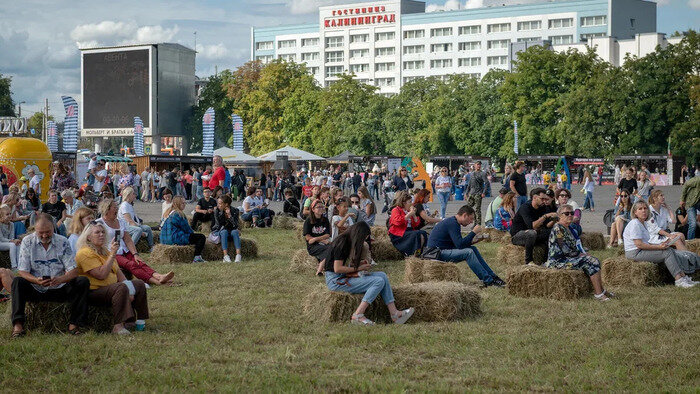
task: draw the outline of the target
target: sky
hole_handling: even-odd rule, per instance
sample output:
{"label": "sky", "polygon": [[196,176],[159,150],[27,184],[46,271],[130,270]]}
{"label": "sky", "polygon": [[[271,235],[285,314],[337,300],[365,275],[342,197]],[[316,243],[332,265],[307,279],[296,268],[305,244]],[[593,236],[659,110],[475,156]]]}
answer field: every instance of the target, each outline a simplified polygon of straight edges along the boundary
{"label": "sky", "polygon": [[[70,95],[80,101],[80,47],[141,43],[174,42],[193,48],[196,34],[197,46],[196,75],[202,78],[214,74],[215,70],[234,69],[250,59],[250,26],[264,27],[302,23],[318,23],[318,6],[358,2],[345,0],[123,0],[25,0],[21,1],[1,0],[0,5],[0,74],[12,77],[12,92],[15,103],[25,102],[22,106],[23,117],[42,110],[45,97],[49,100],[50,113],[58,120],[64,118],[60,95]],[[700,0],[657,0],[657,31],[670,34],[674,32],[700,28]],[[426,10],[430,12],[453,9],[479,7],[479,0],[426,0]]]}

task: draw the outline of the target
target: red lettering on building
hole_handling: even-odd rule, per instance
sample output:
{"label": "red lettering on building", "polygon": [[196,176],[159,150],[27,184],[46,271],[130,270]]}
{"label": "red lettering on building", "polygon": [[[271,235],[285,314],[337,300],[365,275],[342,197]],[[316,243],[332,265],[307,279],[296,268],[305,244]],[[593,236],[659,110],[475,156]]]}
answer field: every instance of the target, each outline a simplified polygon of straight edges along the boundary
{"label": "red lettering on building", "polygon": [[324,22],[324,26],[327,28],[330,27],[330,20],[325,20]]}
{"label": "red lettering on building", "polygon": [[389,22],[391,23],[395,23],[395,14],[390,14],[390,18]]}

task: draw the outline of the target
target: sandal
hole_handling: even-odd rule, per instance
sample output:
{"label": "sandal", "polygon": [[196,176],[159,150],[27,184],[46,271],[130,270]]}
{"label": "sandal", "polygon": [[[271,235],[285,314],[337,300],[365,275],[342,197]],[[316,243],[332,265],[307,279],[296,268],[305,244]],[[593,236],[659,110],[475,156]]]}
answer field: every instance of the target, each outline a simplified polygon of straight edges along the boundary
{"label": "sandal", "polygon": [[20,330],[22,331],[13,331],[11,334],[11,338],[13,339],[20,338],[26,336],[26,331],[24,330]]}
{"label": "sandal", "polygon": [[353,314],[351,318],[351,322],[352,324],[363,325],[375,325],[375,323],[367,318],[366,318],[364,314]]}
{"label": "sandal", "polygon": [[[396,324],[403,324],[412,316],[415,311],[416,310],[412,307],[409,308],[401,311],[395,315],[391,315],[392,321]],[[400,317],[399,315],[400,312]]]}

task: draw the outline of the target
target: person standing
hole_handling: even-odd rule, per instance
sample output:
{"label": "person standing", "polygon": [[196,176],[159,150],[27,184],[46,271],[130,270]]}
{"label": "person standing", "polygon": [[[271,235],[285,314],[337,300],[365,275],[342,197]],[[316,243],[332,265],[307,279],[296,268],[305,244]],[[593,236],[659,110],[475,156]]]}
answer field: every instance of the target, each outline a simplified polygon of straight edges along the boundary
{"label": "person standing", "polygon": [[595,183],[593,179],[591,174],[587,171],[585,171],[584,178],[584,183],[583,190],[585,193],[585,199],[583,209],[590,209],[591,213],[595,211],[594,206],[593,194]]}
{"label": "person standing", "polygon": [[440,171],[440,174],[437,178],[435,182],[435,188],[437,192],[438,199],[440,203],[440,218],[443,219],[446,217],[446,210],[450,195],[450,193],[453,184],[452,179],[449,175],[447,167],[443,167]]}
{"label": "person standing", "polygon": [[523,204],[527,201],[527,188],[526,179],[524,174],[525,166],[523,162],[516,162],[514,167],[514,171],[510,177],[509,186],[510,190],[516,194],[516,211]]}
{"label": "person standing", "polygon": [[688,227],[686,240],[690,240],[695,239],[696,234],[697,218],[698,213],[700,210],[700,176],[695,176],[687,181],[683,187],[680,202],[680,207],[687,209],[687,223]]}
{"label": "person standing", "polygon": [[474,171],[473,171],[467,186],[467,205],[471,207],[474,210],[475,214],[474,222],[478,225],[482,225],[481,216],[481,206],[482,200],[485,196],[486,186],[488,182],[488,179],[485,173],[481,170],[482,166],[481,162],[477,161],[474,165]]}
{"label": "person standing", "polygon": [[41,201],[41,180],[41,179],[38,174],[36,174],[34,169],[33,168],[29,168],[27,172],[27,176],[29,179],[29,188],[33,189]]}
{"label": "person standing", "polygon": [[398,174],[393,178],[392,186],[392,190],[395,192],[411,189],[415,186],[411,178],[408,174],[408,172],[406,168],[402,166],[399,170]]}

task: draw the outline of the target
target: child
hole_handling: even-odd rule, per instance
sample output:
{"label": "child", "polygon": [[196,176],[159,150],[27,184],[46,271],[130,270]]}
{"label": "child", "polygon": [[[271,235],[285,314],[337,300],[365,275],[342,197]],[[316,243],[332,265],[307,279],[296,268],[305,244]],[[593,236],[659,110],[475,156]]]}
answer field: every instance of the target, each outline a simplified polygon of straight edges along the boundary
{"label": "child", "polygon": [[295,198],[294,194],[291,189],[286,189],[284,193],[285,200],[283,206],[283,212],[295,218],[297,217],[300,211],[300,206],[299,201]]}
{"label": "child", "polygon": [[305,201],[312,196],[312,186],[311,177],[307,177],[304,181],[304,185],[302,188],[302,198],[301,205],[304,205]]}
{"label": "child", "polygon": [[347,198],[341,197],[336,203],[337,215],[332,216],[331,225],[331,241],[333,241],[338,235],[342,233],[348,228],[354,224],[354,219],[357,215],[349,212],[349,203]]}
{"label": "child", "polygon": [[19,250],[20,240],[15,237],[15,227],[11,220],[11,210],[9,206],[2,206],[0,209],[0,251],[9,251],[10,257],[11,267],[13,270],[17,269],[18,256]]}

